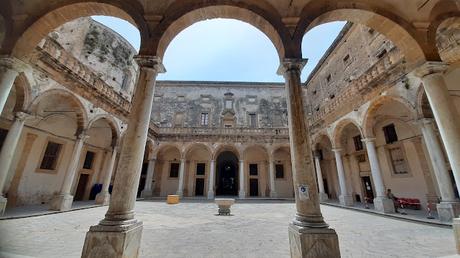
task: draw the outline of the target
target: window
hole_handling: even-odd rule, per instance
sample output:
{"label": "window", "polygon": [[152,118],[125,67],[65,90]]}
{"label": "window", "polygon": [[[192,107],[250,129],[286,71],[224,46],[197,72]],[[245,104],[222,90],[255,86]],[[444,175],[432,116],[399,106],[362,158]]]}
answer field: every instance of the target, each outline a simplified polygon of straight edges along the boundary
{"label": "window", "polygon": [[332,77],[331,78],[331,74],[330,74],[326,77],[326,81],[329,83],[330,82]]}
{"label": "window", "polygon": [[258,165],[256,164],[249,164],[249,172],[250,176],[257,176],[258,174]]}
{"label": "window", "polygon": [[177,178],[179,175],[179,163],[170,163],[170,171],[169,176],[172,178]]}
{"label": "window", "polygon": [[385,56],[387,52],[387,50],[385,49],[381,51],[377,54],[377,58],[379,58],[379,59]]}
{"label": "window", "polygon": [[331,100],[335,98],[335,94],[330,94],[329,97]]}
{"label": "window", "polygon": [[347,64],[350,60],[350,56],[348,53],[343,59],[344,64]]}
{"label": "window", "polygon": [[284,168],[283,164],[276,164],[275,167],[275,172],[276,176],[274,176],[278,179],[283,179],[284,177]]}
{"label": "window", "polygon": [[401,148],[399,147],[395,148],[393,148],[389,149],[390,156],[393,168],[394,174],[407,174],[408,172],[406,166],[405,160],[404,158],[404,154]]}
{"label": "window", "polygon": [[225,109],[233,109],[233,100],[229,99],[225,100]]}
{"label": "window", "polygon": [[57,143],[49,141],[46,147],[45,151],[40,167],[40,169],[49,170],[55,170],[56,168],[58,157],[60,153],[62,146],[62,144]]}
{"label": "window", "polygon": [[207,126],[209,122],[209,114],[207,113],[201,113],[201,125],[203,126]]}
{"label": "window", "polygon": [[249,114],[249,127],[252,128],[256,128],[257,126],[257,115],[253,113]]}
{"label": "window", "polygon": [[398,138],[394,124],[390,124],[388,125],[383,127],[383,130],[385,138],[386,143],[389,144],[393,143],[398,141]]}
{"label": "window", "polygon": [[182,113],[176,113],[175,116],[174,122],[174,126],[178,127],[183,126],[184,116],[184,114]]}
{"label": "window", "polygon": [[7,135],[8,131],[9,130],[1,129],[0,130],[0,151],[4,143],[4,141]]}
{"label": "window", "polygon": [[354,137],[353,138],[355,149],[357,151],[363,150],[363,145],[361,135],[358,135]]}
{"label": "window", "polygon": [[92,169],[94,159],[95,155],[95,153],[91,151],[87,151],[86,154],[83,166],[84,169]]}
{"label": "window", "polygon": [[196,170],[196,175],[200,176],[204,176],[205,175],[205,171],[206,165],[205,163],[197,163]]}
{"label": "window", "polygon": [[184,102],[185,100],[185,96],[181,95],[177,96],[177,101],[180,102]]}

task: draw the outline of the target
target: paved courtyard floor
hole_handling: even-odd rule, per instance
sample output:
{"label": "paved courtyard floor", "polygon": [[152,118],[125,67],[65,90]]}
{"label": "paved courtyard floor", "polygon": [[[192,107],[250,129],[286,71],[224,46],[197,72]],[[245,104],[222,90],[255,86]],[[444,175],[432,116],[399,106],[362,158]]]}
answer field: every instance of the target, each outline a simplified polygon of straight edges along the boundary
{"label": "paved courtyard floor", "polygon": [[[208,202],[192,201],[171,206],[159,201],[138,201],[136,205],[137,218],[144,222],[144,228],[141,247],[141,257],[278,257],[289,257],[289,249],[287,227],[295,212],[294,204],[290,202],[247,202],[235,204],[232,210],[234,216],[216,216],[216,205]],[[321,206],[326,220],[338,232],[342,257],[437,257],[451,255],[455,253],[452,229],[398,220],[335,207]],[[80,257],[85,235],[89,227],[102,219],[107,207],[94,208],[36,217],[0,221],[0,257],[11,254],[35,257]]]}

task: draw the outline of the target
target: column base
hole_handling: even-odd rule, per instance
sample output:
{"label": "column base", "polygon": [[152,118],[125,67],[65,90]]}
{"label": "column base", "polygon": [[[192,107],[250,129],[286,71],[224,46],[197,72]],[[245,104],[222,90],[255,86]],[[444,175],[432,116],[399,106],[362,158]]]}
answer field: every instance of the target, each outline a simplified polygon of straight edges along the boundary
{"label": "column base", "polygon": [[458,202],[442,202],[436,205],[439,219],[442,222],[452,222],[452,220],[460,215],[460,203]]}
{"label": "column base", "polygon": [[66,211],[71,209],[73,201],[73,196],[69,194],[58,194],[60,195],[55,195],[51,201],[50,206],[50,210],[62,211]]}
{"label": "column base", "polygon": [[276,192],[275,191],[271,191],[270,194],[270,198],[277,198],[278,196]]}
{"label": "column base", "polygon": [[7,198],[4,197],[0,195],[0,216],[3,216],[7,206]]}
{"label": "column base", "polygon": [[141,191],[141,197],[144,198],[152,197],[153,195],[153,190],[149,190],[143,189],[145,190]]}
{"label": "column base", "polygon": [[95,203],[99,205],[105,205],[103,206],[109,205],[110,201],[110,193],[106,192],[101,192],[97,194],[95,199]]}
{"label": "column base", "polygon": [[239,194],[239,199],[245,199],[246,195],[247,194],[243,191],[240,191]]}
{"label": "column base", "polygon": [[353,206],[353,200],[352,196],[346,196],[340,195],[339,198],[340,204],[344,206]]}
{"label": "column base", "polygon": [[319,193],[319,198],[320,202],[324,202],[328,200],[328,195],[325,193]]}
{"label": "column base", "polygon": [[394,201],[385,197],[375,197],[373,201],[375,210],[384,213],[395,213]]}
{"label": "column base", "polygon": [[182,198],[183,196],[183,191],[177,191],[176,194],[177,195]]}
{"label": "column base", "polygon": [[315,228],[301,227],[290,223],[289,228],[289,237],[291,257],[296,258],[340,258],[340,251],[339,246],[338,237],[334,229],[326,228]]}
{"label": "column base", "polygon": [[122,258],[138,258],[143,226],[141,221],[136,221],[135,223],[124,225],[116,225],[112,226],[100,225],[92,226],[86,235],[85,241],[81,258],[97,258],[101,257]]}
{"label": "column base", "polygon": [[212,191],[208,191],[207,195],[207,199],[214,199],[214,192]]}
{"label": "column base", "polygon": [[456,244],[457,254],[460,254],[460,218],[454,218],[453,221],[453,225],[452,223],[454,234],[455,242]]}

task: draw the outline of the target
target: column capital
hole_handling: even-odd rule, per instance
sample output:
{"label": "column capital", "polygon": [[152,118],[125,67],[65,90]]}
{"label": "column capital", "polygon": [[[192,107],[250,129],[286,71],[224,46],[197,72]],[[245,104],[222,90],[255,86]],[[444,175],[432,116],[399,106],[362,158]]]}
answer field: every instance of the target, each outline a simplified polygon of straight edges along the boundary
{"label": "column capital", "polygon": [[166,71],[161,59],[160,58],[156,56],[146,55],[135,55],[134,59],[138,65],[142,68],[151,69],[158,73],[165,73]]}
{"label": "column capital", "polygon": [[369,138],[365,138],[361,139],[362,142],[367,143],[375,143],[376,139],[377,138],[370,137]]}
{"label": "column capital", "polygon": [[435,124],[435,120],[432,118],[421,118],[418,120],[416,121],[421,125],[433,125]]}
{"label": "column capital", "polygon": [[341,154],[343,150],[344,149],[338,148],[334,148],[331,150],[335,153]]}
{"label": "column capital", "polygon": [[445,72],[448,68],[450,66],[443,62],[427,62],[422,65],[414,70],[414,75],[422,79],[427,76],[429,75],[441,73]]}
{"label": "column capital", "polygon": [[298,58],[284,58],[280,63],[280,65],[277,71],[278,74],[280,75],[284,75],[286,72],[294,70],[298,72],[300,72],[307,63],[308,61],[308,59]]}
{"label": "column capital", "polygon": [[82,140],[84,141],[89,138],[89,135],[87,135],[87,131],[85,130],[83,130],[79,132],[76,136],[77,140]]}
{"label": "column capital", "polygon": [[27,119],[28,118],[33,117],[29,114],[24,112],[16,112],[15,115],[15,119],[21,121],[23,121]]}

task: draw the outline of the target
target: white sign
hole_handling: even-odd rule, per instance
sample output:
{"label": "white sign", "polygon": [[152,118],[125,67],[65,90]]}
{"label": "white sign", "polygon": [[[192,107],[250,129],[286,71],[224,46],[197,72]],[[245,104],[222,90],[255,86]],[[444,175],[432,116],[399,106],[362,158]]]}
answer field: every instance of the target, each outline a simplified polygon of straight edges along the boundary
{"label": "white sign", "polygon": [[308,200],[309,198],[309,187],[306,185],[300,185],[298,186],[299,194],[299,199],[302,200]]}

